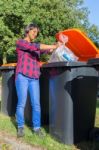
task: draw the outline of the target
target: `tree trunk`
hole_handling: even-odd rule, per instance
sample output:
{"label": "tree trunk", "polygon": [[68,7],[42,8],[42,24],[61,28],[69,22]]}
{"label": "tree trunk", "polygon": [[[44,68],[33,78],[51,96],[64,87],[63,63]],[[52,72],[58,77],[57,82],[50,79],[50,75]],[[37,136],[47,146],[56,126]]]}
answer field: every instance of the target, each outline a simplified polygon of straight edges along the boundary
{"label": "tree trunk", "polygon": [[3,64],[6,64],[7,62],[7,55],[5,51],[3,54]]}

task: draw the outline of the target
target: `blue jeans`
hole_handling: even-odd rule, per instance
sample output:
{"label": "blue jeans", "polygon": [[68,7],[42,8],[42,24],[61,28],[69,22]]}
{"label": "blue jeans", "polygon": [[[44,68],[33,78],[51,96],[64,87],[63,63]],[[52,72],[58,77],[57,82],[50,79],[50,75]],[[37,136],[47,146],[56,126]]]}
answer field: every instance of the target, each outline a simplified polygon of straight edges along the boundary
{"label": "blue jeans", "polygon": [[16,88],[18,99],[18,101],[16,111],[16,120],[18,125],[18,129],[20,127],[24,127],[24,110],[27,98],[27,93],[29,89],[30,98],[32,109],[32,122],[34,129],[39,128],[40,128],[41,124],[41,116],[40,101],[40,96],[39,83],[39,79],[33,79],[32,77],[32,79],[23,75],[19,73],[15,81]]}

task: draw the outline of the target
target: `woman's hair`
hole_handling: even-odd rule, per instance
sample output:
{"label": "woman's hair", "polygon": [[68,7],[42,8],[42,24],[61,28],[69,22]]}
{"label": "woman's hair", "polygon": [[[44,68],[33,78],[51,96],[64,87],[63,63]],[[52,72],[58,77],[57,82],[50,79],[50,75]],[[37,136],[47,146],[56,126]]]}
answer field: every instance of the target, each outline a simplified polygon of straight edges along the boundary
{"label": "woman's hair", "polygon": [[37,28],[39,34],[40,30],[37,24],[33,23],[32,23],[28,25],[27,25],[24,30],[24,36],[26,36],[29,31],[35,28]]}

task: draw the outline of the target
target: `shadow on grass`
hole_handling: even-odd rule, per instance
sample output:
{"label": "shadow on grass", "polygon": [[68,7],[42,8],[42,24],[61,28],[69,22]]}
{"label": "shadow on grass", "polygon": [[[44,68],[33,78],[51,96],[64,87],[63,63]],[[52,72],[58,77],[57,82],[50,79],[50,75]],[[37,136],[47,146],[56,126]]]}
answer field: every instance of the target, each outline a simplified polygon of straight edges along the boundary
{"label": "shadow on grass", "polygon": [[11,117],[10,118],[10,119],[12,123],[16,129],[17,130],[16,118],[13,116]]}
{"label": "shadow on grass", "polygon": [[82,142],[76,145],[77,148],[81,150],[99,150],[99,127],[95,127],[90,133],[89,137],[89,141]]}
{"label": "shadow on grass", "polygon": [[97,103],[96,107],[99,108],[99,98],[97,99]]}
{"label": "shadow on grass", "polygon": [[87,142],[83,142],[76,145],[76,147],[80,150],[99,150],[99,140],[98,142],[94,141],[89,141]]}

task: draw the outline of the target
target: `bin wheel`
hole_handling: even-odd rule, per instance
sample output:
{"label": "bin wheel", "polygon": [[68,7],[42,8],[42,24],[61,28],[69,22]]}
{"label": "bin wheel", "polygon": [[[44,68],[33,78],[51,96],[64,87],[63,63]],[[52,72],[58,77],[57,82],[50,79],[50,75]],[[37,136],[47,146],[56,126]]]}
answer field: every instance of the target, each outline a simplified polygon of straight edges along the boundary
{"label": "bin wheel", "polygon": [[99,128],[95,128],[91,130],[89,134],[89,138],[91,141],[95,141],[99,142]]}

